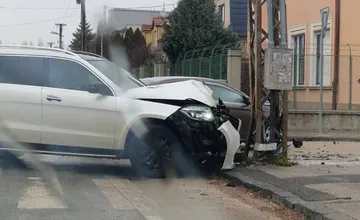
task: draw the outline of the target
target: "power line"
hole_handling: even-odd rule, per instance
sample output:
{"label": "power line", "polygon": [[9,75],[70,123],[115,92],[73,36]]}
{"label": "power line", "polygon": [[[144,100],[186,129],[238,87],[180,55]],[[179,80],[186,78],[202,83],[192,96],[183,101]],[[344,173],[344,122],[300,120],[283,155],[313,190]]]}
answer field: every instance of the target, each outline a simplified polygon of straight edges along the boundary
{"label": "power line", "polygon": [[[52,19],[44,20],[31,22],[21,23],[16,24],[4,25],[0,25],[0,28],[7,27],[22,26],[30,25],[35,24],[50,22],[56,21],[60,18],[54,18]],[[64,17],[64,18],[68,18],[73,17],[79,13],[77,12],[69,16]]]}
{"label": "power line", "polygon": [[[63,16],[65,17],[59,16],[61,17],[45,20],[43,20],[31,22],[22,23],[5,25],[0,25],[0,28],[8,27],[23,26],[29,25],[36,24],[51,22],[57,21],[62,18],[71,18],[75,16],[79,12],[79,8],[67,8],[67,10],[72,9],[76,10],[78,11],[69,16]],[[8,7],[0,7],[0,9],[13,9],[17,10],[17,9],[21,10],[23,9],[36,10],[40,9],[41,10],[50,10],[54,9],[58,10],[62,10],[65,8],[54,8],[56,7],[48,8],[36,8],[16,7],[12,7],[14,8]],[[172,4],[159,5],[151,6],[146,6],[134,7],[118,8],[119,9],[138,9],[151,8],[168,6],[177,5],[174,3]],[[107,9],[117,8],[118,7],[107,7]],[[91,10],[86,10],[89,11],[94,9],[89,9]]]}
{"label": "power line", "polygon": [[64,0],[61,14],[60,15],[58,22],[59,22],[62,16],[65,16],[64,12],[67,10],[65,9],[67,5],[68,0]]}
{"label": "power line", "polygon": [[[0,9],[18,10],[62,10],[65,8],[63,7],[8,7],[0,6]],[[172,4],[159,5],[147,6],[128,7],[106,7],[112,9],[110,8],[128,9],[140,9],[157,8],[161,8],[164,6],[172,6],[177,5],[176,3],[172,3]],[[67,8],[67,10],[77,10],[80,8]],[[98,8],[97,6],[96,8]]]}

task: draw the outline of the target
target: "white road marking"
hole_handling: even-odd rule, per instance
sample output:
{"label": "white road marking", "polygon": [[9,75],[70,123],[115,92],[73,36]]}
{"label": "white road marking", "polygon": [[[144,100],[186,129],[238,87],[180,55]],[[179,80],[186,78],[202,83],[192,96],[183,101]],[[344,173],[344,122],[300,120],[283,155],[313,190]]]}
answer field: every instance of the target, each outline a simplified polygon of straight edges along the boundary
{"label": "white road marking", "polygon": [[158,216],[147,216],[147,218],[146,216],[147,220],[163,220]]}
{"label": "white road marking", "polygon": [[[29,177],[31,178],[27,178],[30,180],[31,184],[28,188],[26,188],[23,194],[18,203],[18,208],[21,209],[66,209],[67,207],[58,196],[57,196],[48,189],[47,188],[45,183],[42,178],[38,177]],[[54,186],[57,187],[61,187],[59,186]]]}
{"label": "white road marking", "polygon": [[161,219],[157,210],[159,209],[158,205],[153,201],[144,195],[142,191],[137,188],[132,182],[126,179],[109,179],[109,180],[113,185],[123,196],[129,200],[132,204],[146,219],[151,220],[161,220]]}
{"label": "white road marking", "polygon": [[129,210],[134,210],[135,208],[130,201],[127,200],[114,186],[109,180],[105,179],[93,179],[94,182],[103,193],[105,197],[106,197],[113,207],[114,209]]}

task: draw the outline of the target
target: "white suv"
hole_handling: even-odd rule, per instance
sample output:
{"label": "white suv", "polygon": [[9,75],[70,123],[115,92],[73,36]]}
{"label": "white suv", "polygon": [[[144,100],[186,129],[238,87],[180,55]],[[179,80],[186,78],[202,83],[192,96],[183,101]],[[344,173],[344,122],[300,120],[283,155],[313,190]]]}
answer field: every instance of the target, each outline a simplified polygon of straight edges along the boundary
{"label": "white suv", "polygon": [[[239,134],[230,121],[225,107],[215,103],[208,88],[198,81],[188,81],[164,85],[147,87],[128,72],[100,56],[93,54],[55,49],[20,46],[7,46],[1,45],[0,50],[0,116],[3,122],[0,126],[8,129],[13,136],[10,141],[6,133],[0,133],[0,141],[4,143],[15,140],[24,143],[28,143],[33,153],[50,153],[50,154],[130,159],[133,167],[142,176],[158,177],[164,174],[162,159],[171,157],[182,169],[194,161],[196,165],[206,164],[205,166],[214,165],[220,161],[222,170],[234,168],[234,155],[240,144]],[[235,122],[236,126],[240,127],[241,123]],[[163,157],[158,155],[168,155]]]}

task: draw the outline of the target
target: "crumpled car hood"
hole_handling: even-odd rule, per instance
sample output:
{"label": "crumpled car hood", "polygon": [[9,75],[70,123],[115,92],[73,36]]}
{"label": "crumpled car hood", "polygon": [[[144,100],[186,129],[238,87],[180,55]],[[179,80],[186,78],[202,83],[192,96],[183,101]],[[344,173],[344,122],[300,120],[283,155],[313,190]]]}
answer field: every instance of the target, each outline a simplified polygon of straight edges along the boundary
{"label": "crumpled car hood", "polygon": [[186,81],[150,86],[131,89],[126,92],[126,96],[127,95],[132,98],[145,99],[178,100],[184,100],[191,99],[196,100],[200,102],[209,106],[215,107],[216,104],[212,97],[212,91],[205,85],[202,82],[194,80],[188,80]]}

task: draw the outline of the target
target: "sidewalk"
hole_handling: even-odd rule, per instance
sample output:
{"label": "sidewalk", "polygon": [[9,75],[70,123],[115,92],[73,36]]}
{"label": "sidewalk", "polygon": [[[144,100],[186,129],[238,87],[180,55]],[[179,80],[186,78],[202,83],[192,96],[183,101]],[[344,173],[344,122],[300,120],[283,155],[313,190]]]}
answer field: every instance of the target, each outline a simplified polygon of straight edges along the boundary
{"label": "sidewalk", "polygon": [[344,142],[304,142],[303,148],[299,149],[291,148],[289,152],[289,158],[299,164],[292,167],[259,166],[241,167],[227,172],[223,175],[237,183],[259,192],[264,196],[275,202],[297,210],[304,214],[311,219],[341,220],[360,219],[360,143]]}

